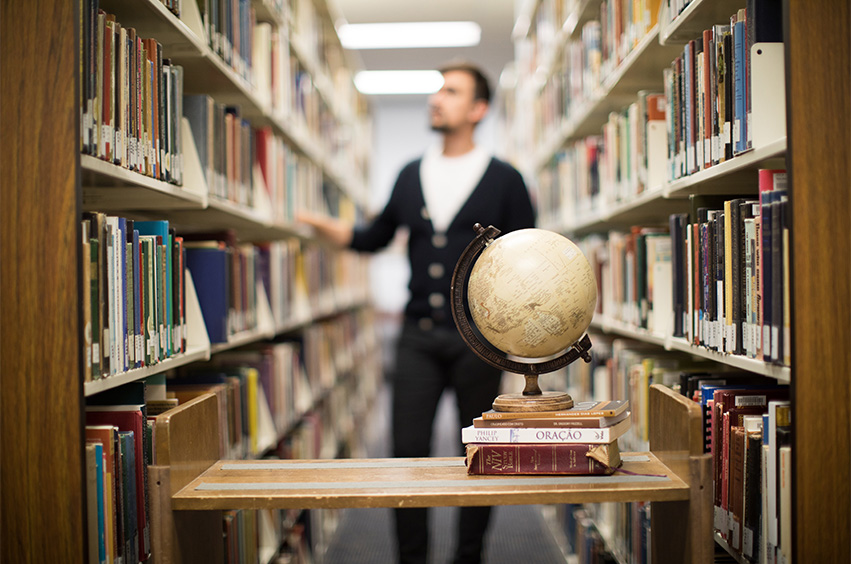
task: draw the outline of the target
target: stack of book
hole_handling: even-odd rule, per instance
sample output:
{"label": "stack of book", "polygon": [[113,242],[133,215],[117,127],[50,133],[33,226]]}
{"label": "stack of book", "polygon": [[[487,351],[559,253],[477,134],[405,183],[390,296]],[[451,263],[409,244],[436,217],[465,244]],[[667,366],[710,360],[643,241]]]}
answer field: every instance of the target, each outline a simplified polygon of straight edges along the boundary
{"label": "stack of book", "polygon": [[472,425],[462,429],[462,440],[466,447],[467,474],[611,474],[621,463],[617,439],[629,430],[631,422],[628,400],[578,402],[570,410],[541,412],[501,412],[490,410],[475,418]]}

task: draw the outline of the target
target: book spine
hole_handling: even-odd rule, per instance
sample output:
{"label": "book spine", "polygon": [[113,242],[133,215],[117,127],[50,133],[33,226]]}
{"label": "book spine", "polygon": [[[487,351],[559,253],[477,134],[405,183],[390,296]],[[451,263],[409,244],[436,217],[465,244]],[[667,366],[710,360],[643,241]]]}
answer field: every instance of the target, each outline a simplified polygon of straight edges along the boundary
{"label": "book spine", "polygon": [[712,94],[713,90],[712,85],[712,56],[714,52],[713,33],[713,29],[703,30],[703,65],[702,69],[703,73],[703,89],[701,94],[703,98],[703,127],[704,133],[702,141],[703,145],[703,159],[702,168],[708,168],[712,166],[712,147],[711,149],[712,135],[713,114],[712,107]]}
{"label": "book spine", "polygon": [[[475,418],[472,425],[476,428],[587,428],[603,428],[618,422],[623,418],[619,417],[613,422],[607,420],[607,418],[600,417],[591,419],[572,418],[530,419],[489,419]],[[629,417],[629,412],[626,412],[625,417]]]}
{"label": "book spine", "polygon": [[745,463],[744,459],[745,437],[744,427],[732,426],[729,433],[729,446],[730,450],[728,487],[729,511],[728,521],[729,533],[728,540],[735,551],[741,551],[742,546],[741,542],[744,504],[744,473]]}
{"label": "book spine", "polygon": [[510,412],[487,411],[482,413],[482,418],[486,420],[505,420],[535,418],[565,418],[614,417],[620,414],[627,409],[627,405],[622,404],[611,409],[570,411],[560,412],[556,411],[550,412],[536,412],[532,413]]}
{"label": "book spine", "polygon": [[761,490],[760,484],[761,472],[761,434],[749,434],[747,437],[745,495],[745,503],[742,551],[745,557],[754,561],[758,555],[757,551],[760,542]]}
{"label": "book spine", "polygon": [[472,444],[467,446],[467,473],[472,475],[501,474],[590,474],[601,475],[613,473],[612,468],[588,456],[593,446],[587,444],[565,445],[545,445]]}
{"label": "book spine", "polygon": [[744,10],[739,10],[733,33],[735,45],[735,114],[733,140],[734,138],[734,153],[737,154],[747,149],[746,92],[747,88],[745,42],[744,17]]}
{"label": "book spine", "polygon": [[508,428],[484,429],[471,426],[462,429],[462,442],[466,444],[471,443],[585,443],[606,444],[617,438],[617,432],[612,432],[612,428],[595,429],[591,428],[550,429],[544,428]]}

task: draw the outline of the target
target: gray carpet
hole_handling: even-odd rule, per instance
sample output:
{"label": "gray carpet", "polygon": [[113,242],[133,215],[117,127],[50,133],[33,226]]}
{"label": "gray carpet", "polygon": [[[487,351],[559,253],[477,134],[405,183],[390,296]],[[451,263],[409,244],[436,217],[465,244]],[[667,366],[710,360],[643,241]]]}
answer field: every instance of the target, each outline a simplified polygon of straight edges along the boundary
{"label": "gray carpet", "polygon": [[[486,542],[485,564],[515,564],[522,562],[541,564],[564,564],[565,560],[537,506],[499,506],[494,509]],[[392,564],[394,560],[394,543],[392,534],[393,509],[347,509],[342,513],[337,531],[322,560],[323,564]],[[430,563],[443,564],[450,562],[454,545],[454,523],[457,508],[435,508],[430,512],[431,534]],[[438,412],[434,456],[457,456],[459,433],[453,397],[448,394],[443,398]],[[366,457],[388,457],[386,446],[389,433],[387,427],[388,393],[382,392],[368,427],[364,429],[367,448]]]}

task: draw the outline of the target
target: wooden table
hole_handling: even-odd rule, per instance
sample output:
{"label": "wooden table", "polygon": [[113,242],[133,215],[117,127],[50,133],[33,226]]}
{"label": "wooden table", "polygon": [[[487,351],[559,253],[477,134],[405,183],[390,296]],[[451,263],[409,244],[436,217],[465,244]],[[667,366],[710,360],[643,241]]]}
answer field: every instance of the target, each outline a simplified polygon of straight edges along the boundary
{"label": "wooden table", "polygon": [[609,476],[575,476],[509,475],[467,476],[463,458],[292,460],[219,460],[218,422],[220,415],[215,393],[206,393],[157,417],[155,427],[157,464],[148,467],[152,539],[158,564],[222,563],[220,511],[234,509],[280,509],[414,507],[655,501],[651,515],[652,563],[657,564],[678,562],[709,564],[713,553],[711,456],[703,453],[703,424],[699,406],[668,389],[654,384],[649,393],[650,452],[622,453],[623,470]]}
{"label": "wooden table", "polygon": [[206,510],[238,508],[282,508],[413,507],[533,504],[574,503],[614,501],[675,501],[689,499],[689,487],[649,452],[621,454],[624,470],[643,475],[633,475],[622,472],[607,476],[535,476],[531,475],[485,476],[467,476],[464,458],[361,459],[262,461],[219,461],[172,496],[172,508],[179,510]]}

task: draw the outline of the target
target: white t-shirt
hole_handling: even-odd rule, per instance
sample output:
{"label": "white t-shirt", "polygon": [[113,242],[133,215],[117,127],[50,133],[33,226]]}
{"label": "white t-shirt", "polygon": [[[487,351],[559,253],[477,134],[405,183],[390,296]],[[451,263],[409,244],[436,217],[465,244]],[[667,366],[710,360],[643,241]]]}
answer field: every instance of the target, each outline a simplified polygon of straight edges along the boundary
{"label": "white t-shirt", "polygon": [[420,178],[426,207],[435,232],[445,232],[455,217],[480,181],[490,163],[491,157],[483,148],[477,147],[461,156],[447,157],[443,155],[441,146],[435,145],[427,150],[422,159],[420,169]]}

